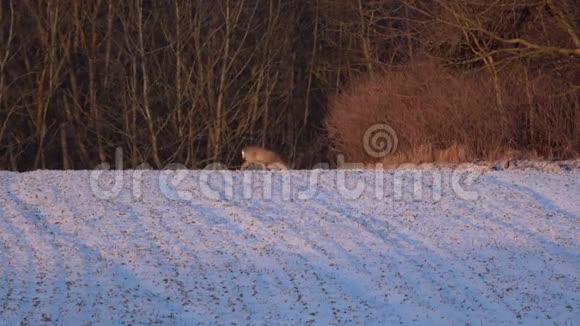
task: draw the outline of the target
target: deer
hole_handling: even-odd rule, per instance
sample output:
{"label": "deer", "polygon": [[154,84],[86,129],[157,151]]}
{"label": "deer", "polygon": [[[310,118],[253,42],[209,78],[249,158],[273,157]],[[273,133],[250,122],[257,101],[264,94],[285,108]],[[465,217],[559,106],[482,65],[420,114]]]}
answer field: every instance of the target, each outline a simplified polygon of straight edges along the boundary
{"label": "deer", "polygon": [[241,152],[241,155],[244,161],[241,167],[242,171],[252,164],[256,164],[261,166],[265,169],[272,168],[278,168],[284,170],[289,170],[287,163],[283,161],[279,155],[275,152],[264,148],[259,146],[250,145],[244,147]]}

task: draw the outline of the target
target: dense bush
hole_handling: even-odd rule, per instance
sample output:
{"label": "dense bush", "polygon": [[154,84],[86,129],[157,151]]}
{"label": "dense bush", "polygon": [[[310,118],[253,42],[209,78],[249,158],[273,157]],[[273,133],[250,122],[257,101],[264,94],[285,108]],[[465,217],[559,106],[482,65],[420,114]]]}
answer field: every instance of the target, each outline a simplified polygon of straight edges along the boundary
{"label": "dense bush", "polygon": [[580,153],[580,93],[564,80],[542,71],[531,72],[523,65],[513,64],[498,69],[497,79],[486,69],[467,71],[451,71],[430,60],[424,60],[362,80],[355,81],[349,89],[331,99],[326,124],[331,142],[336,152],[344,154],[349,161],[370,163],[377,161],[365,152],[363,136],[369,127],[377,123],[385,123],[391,126],[397,134],[398,144],[397,151],[386,161],[458,161],[476,159],[493,160],[515,152],[538,155],[548,158],[570,158]]}

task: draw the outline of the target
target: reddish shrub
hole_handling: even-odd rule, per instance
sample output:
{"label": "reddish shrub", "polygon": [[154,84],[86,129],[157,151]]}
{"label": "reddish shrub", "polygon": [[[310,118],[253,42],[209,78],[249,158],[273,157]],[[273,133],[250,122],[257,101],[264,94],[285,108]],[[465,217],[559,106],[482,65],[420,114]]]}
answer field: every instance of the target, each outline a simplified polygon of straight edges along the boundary
{"label": "reddish shrub", "polygon": [[[510,150],[533,151],[547,157],[570,157],[580,152],[579,118],[580,114],[579,91],[548,74],[531,73],[522,65],[513,64],[498,71],[497,80],[486,70],[463,72],[453,72],[427,60],[379,75],[358,80],[348,89],[331,99],[325,123],[331,144],[335,152],[342,153],[347,160],[365,163],[377,162],[382,158],[374,158],[365,151],[364,136],[367,129],[377,123],[387,123],[397,132],[398,144],[396,156],[407,161],[456,161],[492,158]],[[460,146],[462,150],[448,151],[454,146]]]}

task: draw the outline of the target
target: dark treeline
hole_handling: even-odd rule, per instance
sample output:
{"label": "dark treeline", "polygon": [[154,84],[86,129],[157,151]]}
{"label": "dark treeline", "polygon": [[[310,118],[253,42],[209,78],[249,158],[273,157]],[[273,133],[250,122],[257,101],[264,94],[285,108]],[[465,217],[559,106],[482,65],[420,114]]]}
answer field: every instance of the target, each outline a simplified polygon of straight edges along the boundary
{"label": "dark treeline", "polygon": [[500,62],[518,61],[533,71],[540,68],[569,82],[563,92],[578,94],[580,44],[578,31],[579,5],[575,0],[508,1],[501,0],[490,3],[461,0],[293,0],[127,0],[2,0],[0,13],[0,169],[20,170],[41,169],[91,169],[102,162],[113,163],[116,148],[123,149],[125,168],[133,168],[145,162],[157,169],[169,163],[183,164],[190,168],[203,168],[206,164],[218,162],[234,167],[240,164],[240,148],[248,144],[259,144],[276,150],[296,167],[305,167],[331,159],[330,143],[324,123],[329,100],[358,78],[404,64],[411,64],[422,55],[434,58],[442,65],[458,70],[486,68],[492,75]]}

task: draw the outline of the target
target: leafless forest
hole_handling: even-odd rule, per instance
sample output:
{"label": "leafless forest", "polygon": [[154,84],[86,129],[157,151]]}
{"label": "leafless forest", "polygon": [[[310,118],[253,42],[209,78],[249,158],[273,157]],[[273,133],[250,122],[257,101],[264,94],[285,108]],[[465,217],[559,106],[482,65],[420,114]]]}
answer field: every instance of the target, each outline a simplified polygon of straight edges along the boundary
{"label": "leafless forest", "polygon": [[492,159],[515,152],[547,158],[576,158],[580,152],[580,3],[576,0],[508,0],[486,1],[456,0],[211,0],[93,0],[1,0],[0,17],[0,169],[16,170],[45,169],[91,169],[103,161],[113,163],[116,148],[123,149],[125,169],[146,163],[157,169],[173,162],[197,169],[218,161],[233,168],[240,166],[240,147],[252,143],[275,149],[296,168],[307,168],[319,162],[333,162],[336,153],[344,153],[349,160],[374,162],[361,151],[361,136],[372,123],[386,122],[396,130],[401,144],[393,157],[399,160],[451,160]]}

